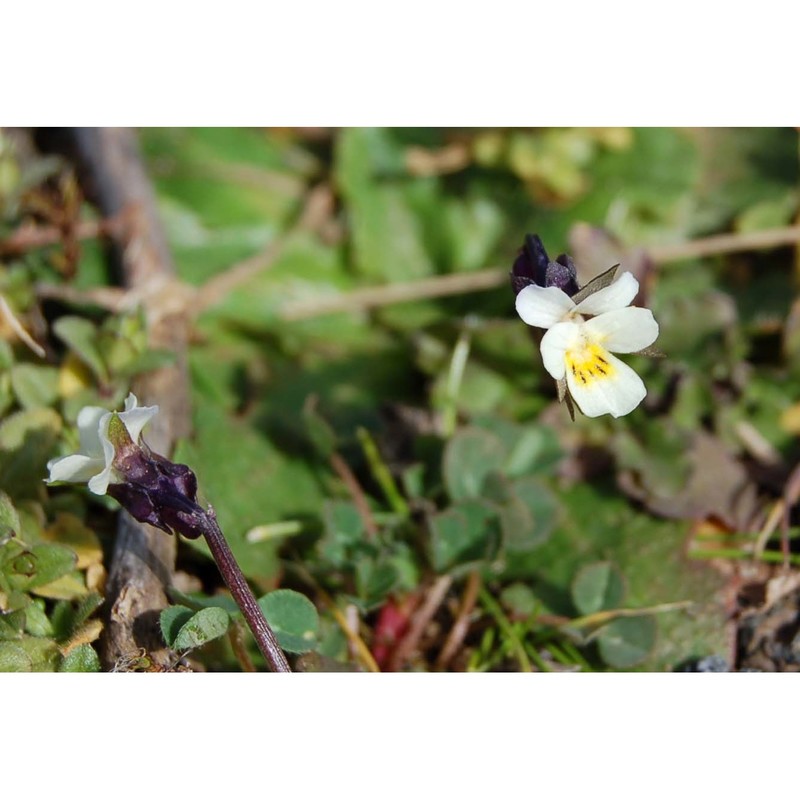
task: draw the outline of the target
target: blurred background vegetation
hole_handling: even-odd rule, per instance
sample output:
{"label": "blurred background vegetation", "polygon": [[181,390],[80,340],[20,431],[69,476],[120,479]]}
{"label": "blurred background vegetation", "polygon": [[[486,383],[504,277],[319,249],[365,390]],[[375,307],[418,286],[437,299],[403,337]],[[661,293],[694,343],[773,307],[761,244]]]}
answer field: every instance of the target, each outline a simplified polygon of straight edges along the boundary
{"label": "blurred background vegetation", "polygon": [[[162,291],[190,313],[191,435],[180,441],[174,459],[192,466],[248,579],[261,594],[280,588],[301,592],[315,608],[302,607],[302,641],[284,631],[296,668],[310,670],[796,670],[800,664],[800,574],[796,552],[797,435],[800,431],[798,133],[795,129],[389,129],[213,129],[141,129],[138,139],[181,282]],[[119,409],[133,379],[174,357],[148,345],[145,299],[120,291],[98,218],[68,161],[36,150],[25,131],[0,131],[0,291],[7,305],[0,334],[0,670],[96,670],[106,575],[115,533],[115,503],[78,487],[44,487],[47,459],[76,450],[76,413],[86,403]],[[584,282],[616,263],[635,274],[661,328],[662,359],[629,358],[649,389],[643,405],[626,418],[570,419],[542,366],[536,342],[515,313],[507,273],[527,232],[540,235],[551,257],[569,251]],[[172,601],[188,609],[231,608],[203,543],[181,542]],[[183,642],[181,668],[225,670],[264,666],[254,648],[238,640],[236,615],[203,644]],[[21,341],[14,320],[46,348],[44,359]],[[119,668],[148,668],[146,655]]]}

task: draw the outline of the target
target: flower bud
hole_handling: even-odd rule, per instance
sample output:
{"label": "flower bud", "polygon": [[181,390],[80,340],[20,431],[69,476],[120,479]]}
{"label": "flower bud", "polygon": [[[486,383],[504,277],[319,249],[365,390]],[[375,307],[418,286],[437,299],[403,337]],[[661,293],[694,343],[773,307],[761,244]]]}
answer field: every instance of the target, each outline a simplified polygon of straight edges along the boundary
{"label": "flower bud", "polygon": [[567,254],[562,254],[554,261],[550,261],[540,237],[534,234],[528,234],[515,260],[510,274],[512,288],[516,294],[528,286],[535,285],[545,288],[555,286],[571,297],[578,291],[577,272],[572,260]]}

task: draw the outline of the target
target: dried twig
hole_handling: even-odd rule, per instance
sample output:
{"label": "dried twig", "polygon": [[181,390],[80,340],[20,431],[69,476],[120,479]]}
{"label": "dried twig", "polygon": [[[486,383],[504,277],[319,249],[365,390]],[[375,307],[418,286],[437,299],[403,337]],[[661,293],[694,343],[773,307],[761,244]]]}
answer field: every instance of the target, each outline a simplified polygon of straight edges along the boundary
{"label": "dried twig", "polygon": [[[37,225],[29,223],[25,223],[5,239],[0,240],[0,256],[17,256],[36,249],[59,244],[63,241],[64,233],[63,228],[55,225]],[[81,221],[76,224],[72,232],[74,239],[82,241],[115,235],[119,237],[125,224],[124,218],[119,216],[102,219]]]}
{"label": "dried twig", "polygon": [[427,595],[423,604],[415,614],[408,631],[393,652],[389,664],[389,671],[399,671],[404,665],[418,644],[427,626],[441,605],[452,584],[453,580],[451,576],[445,575],[436,579]]}
{"label": "dried twig", "polygon": [[2,294],[0,294],[0,322],[4,321],[7,325],[21,341],[39,357],[44,358],[46,354],[44,348],[35,341],[25,329],[16,317]]}
{"label": "dried twig", "polygon": [[481,576],[476,570],[469,574],[464,592],[456,618],[436,662],[436,669],[445,670],[461,646],[469,628],[470,617],[476,604],[481,586]]}
{"label": "dried twig", "polygon": [[[393,304],[494,289],[508,283],[508,268],[488,268],[483,270],[437,276],[414,281],[360,289],[347,293],[287,303],[280,312],[280,317],[286,321],[296,321],[329,314],[364,311]],[[657,265],[695,258],[796,244],[800,242],[800,225],[739,234],[725,234],[672,245],[654,246],[647,251],[649,256]]]}
{"label": "dried twig", "polygon": [[[363,312],[390,305],[489,290],[505,285],[508,280],[508,268],[491,267],[481,270],[448,274],[408,282],[363,288],[340,294],[289,302],[277,312],[283,321],[292,322],[338,313]],[[232,290],[244,284],[257,274],[271,267],[281,253],[286,242],[296,230],[315,228],[322,224],[313,207],[319,199],[311,192],[296,227],[255,255],[235,265],[211,279],[202,288],[184,287],[184,300],[188,312],[195,315],[217,303]],[[656,265],[702,257],[791,245],[800,243],[800,225],[781,228],[738,234],[724,234],[677,244],[656,246],[647,251],[649,257]],[[117,311],[125,301],[125,295],[118,290],[75,292],[69,287],[40,287],[40,296],[57,297],[75,302],[92,302]]]}
{"label": "dried twig", "polygon": [[364,492],[357,479],[347,463],[335,450],[330,456],[329,460],[333,469],[345,485],[362,520],[368,537],[375,538],[379,532]]}

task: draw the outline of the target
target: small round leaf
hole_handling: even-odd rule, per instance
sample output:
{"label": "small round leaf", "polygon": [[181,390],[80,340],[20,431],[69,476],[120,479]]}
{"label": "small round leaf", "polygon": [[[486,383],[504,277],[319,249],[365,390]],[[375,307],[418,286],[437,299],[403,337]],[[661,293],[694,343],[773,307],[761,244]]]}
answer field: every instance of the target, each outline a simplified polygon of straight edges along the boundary
{"label": "small round leaf", "polygon": [[585,615],[592,614],[601,610],[618,608],[622,605],[626,592],[624,577],[619,569],[610,562],[601,562],[589,565],[580,570],[573,581],[571,589],[573,602],[580,613]]}
{"label": "small round leaf", "polygon": [[448,492],[453,501],[477,497],[481,495],[485,479],[489,473],[502,468],[507,456],[506,451],[500,439],[488,431],[477,428],[465,428],[454,435],[447,444],[443,459],[443,473]]}
{"label": "small round leaf", "polygon": [[281,647],[288,652],[302,653],[316,649],[319,626],[318,613],[313,603],[305,596],[292,590],[282,589],[271,592],[259,599],[259,603]]}
{"label": "small round leaf", "polygon": [[626,669],[642,663],[649,655],[655,645],[657,632],[657,624],[654,616],[640,616],[636,617],[619,617],[604,627],[598,638],[598,644],[600,655],[604,662],[611,667],[618,669]]}

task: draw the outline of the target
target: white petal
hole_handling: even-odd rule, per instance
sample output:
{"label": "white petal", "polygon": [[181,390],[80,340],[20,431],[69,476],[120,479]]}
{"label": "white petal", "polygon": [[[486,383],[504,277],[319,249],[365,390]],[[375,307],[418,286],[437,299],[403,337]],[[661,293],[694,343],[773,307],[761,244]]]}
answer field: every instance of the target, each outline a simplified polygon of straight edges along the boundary
{"label": "white petal", "polygon": [[659,335],[659,327],[650,310],[637,307],[626,307],[602,314],[586,322],[585,327],[588,336],[596,341],[609,351],[623,353],[634,353],[652,344]]}
{"label": "white petal", "polygon": [[630,272],[625,272],[616,280],[608,286],[587,297],[577,305],[577,312],[581,314],[598,315],[613,310],[624,308],[630,304],[638,292],[639,283]]}
{"label": "white petal", "polygon": [[88,488],[94,493],[100,495],[106,494],[108,486],[111,481],[112,469],[111,465],[109,464],[103,470],[88,481]]}
{"label": "white petal", "polygon": [[78,415],[77,422],[79,430],[81,452],[89,456],[98,457],[102,456],[103,450],[99,430],[104,416],[110,417],[110,412],[100,407],[87,406],[81,409]]}
{"label": "white petal", "polygon": [[131,392],[126,399],[124,405],[124,411],[126,412],[131,410],[137,408],[138,404],[138,400],[136,396]]}
{"label": "white petal", "polygon": [[608,413],[615,417],[626,415],[635,409],[646,396],[646,389],[641,379],[633,369],[609,353],[603,353],[601,365],[606,374],[599,373],[595,367],[590,375],[586,370],[566,370],[567,383],[571,394],[581,411],[588,417],[596,417]]}
{"label": "white petal", "polygon": [[[156,415],[159,410],[159,406],[153,406],[149,407],[131,407],[130,409],[120,413],[119,416],[125,425],[134,443],[138,443],[142,430],[152,417]],[[128,405],[126,400],[126,410]]]}
{"label": "white petal", "polygon": [[556,287],[549,287],[545,288],[534,285],[530,285],[521,290],[516,298],[516,309],[519,315],[526,324],[536,327],[549,328],[563,319],[566,314],[575,308],[574,302],[560,289]]}
{"label": "white petal", "polygon": [[554,379],[559,380],[564,377],[566,369],[565,354],[567,350],[576,348],[582,342],[582,325],[574,322],[562,322],[554,325],[543,335],[540,347],[543,363],[547,371]]}
{"label": "white petal", "polygon": [[50,460],[47,465],[49,472],[48,482],[65,481],[80,483],[88,481],[104,469],[105,463],[103,458],[94,458],[81,454],[75,454],[64,457]]}

